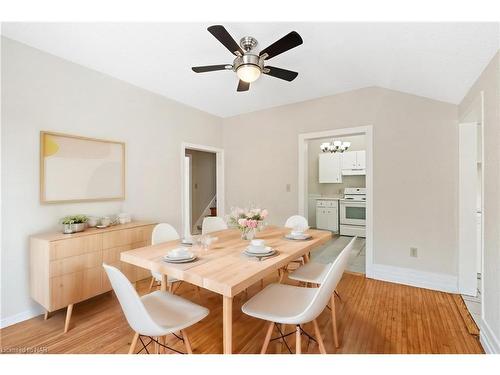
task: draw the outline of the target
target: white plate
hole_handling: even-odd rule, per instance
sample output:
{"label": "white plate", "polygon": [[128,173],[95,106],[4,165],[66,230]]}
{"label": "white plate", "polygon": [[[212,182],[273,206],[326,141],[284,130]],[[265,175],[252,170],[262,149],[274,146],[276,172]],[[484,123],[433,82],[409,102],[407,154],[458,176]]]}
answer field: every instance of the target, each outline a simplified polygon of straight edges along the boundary
{"label": "white plate", "polygon": [[245,254],[246,256],[253,257],[262,258],[271,256],[275,254],[277,250],[271,249],[272,250],[267,253],[253,253],[249,252],[246,250],[242,253]]}
{"label": "white plate", "polygon": [[285,238],[293,240],[306,240],[311,238],[312,236],[308,234],[305,234],[294,236],[291,234],[287,234],[289,235],[285,235]]}
{"label": "white plate", "polygon": [[258,255],[265,254],[267,254],[273,251],[273,249],[272,248],[268,246],[262,247],[256,247],[248,246],[245,250],[245,252]]}
{"label": "white plate", "polygon": [[190,258],[184,259],[172,259],[165,256],[163,259],[165,262],[172,263],[186,263],[191,262],[197,259],[197,256],[194,256]]}
{"label": "white plate", "polygon": [[173,256],[169,254],[165,255],[164,258],[170,260],[175,260],[173,261],[180,260],[184,260],[193,258],[195,255],[191,253],[187,253],[189,254],[185,254],[177,256]]}

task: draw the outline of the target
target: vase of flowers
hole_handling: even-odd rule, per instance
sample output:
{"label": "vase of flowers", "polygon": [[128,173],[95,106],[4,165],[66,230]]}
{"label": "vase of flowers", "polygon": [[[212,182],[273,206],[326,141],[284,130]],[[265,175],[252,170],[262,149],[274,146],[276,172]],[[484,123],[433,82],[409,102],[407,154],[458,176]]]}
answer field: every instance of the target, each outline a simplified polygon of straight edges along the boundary
{"label": "vase of flowers", "polygon": [[238,228],[241,232],[241,238],[244,240],[251,240],[255,238],[257,231],[262,229],[264,224],[264,220],[268,214],[268,210],[257,208],[249,209],[233,208],[229,220],[230,224]]}

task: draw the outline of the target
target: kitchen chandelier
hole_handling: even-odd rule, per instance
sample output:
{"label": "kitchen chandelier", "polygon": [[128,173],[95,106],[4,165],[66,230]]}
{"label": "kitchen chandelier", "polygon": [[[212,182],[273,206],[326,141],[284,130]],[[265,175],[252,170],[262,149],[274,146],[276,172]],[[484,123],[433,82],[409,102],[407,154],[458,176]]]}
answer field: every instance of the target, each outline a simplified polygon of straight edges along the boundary
{"label": "kitchen chandelier", "polygon": [[348,149],[352,143],[348,142],[344,142],[339,140],[335,140],[332,142],[328,142],[322,143],[320,147],[321,151],[325,153],[327,152],[334,153],[338,152],[342,153]]}

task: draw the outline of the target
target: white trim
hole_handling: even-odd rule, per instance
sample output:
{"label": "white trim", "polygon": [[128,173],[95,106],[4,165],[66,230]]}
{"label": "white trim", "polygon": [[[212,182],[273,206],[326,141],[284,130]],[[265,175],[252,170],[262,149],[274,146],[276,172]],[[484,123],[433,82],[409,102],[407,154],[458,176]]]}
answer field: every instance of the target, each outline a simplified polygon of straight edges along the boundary
{"label": "white trim", "polygon": [[35,317],[38,316],[44,312],[42,308],[38,307],[35,307],[13,315],[3,318],[0,321],[0,329],[2,329],[15,324]]}
{"label": "white trim", "polygon": [[372,273],[371,278],[401,284],[451,293],[458,293],[458,280],[456,276],[447,274],[435,273],[406,268],[392,266],[380,264],[372,264]]}
{"label": "white trim", "polygon": [[360,135],[366,135],[366,193],[367,197],[366,218],[366,259],[365,272],[367,277],[372,277],[373,251],[373,125],[364,126],[329,130],[325,131],[299,134],[298,137],[298,214],[307,217],[308,212],[307,201],[308,189],[306,176],[308,172],[307,167],[307,155],[308,145],[306,141],[321,138]]}
{"label": "white trim", "polygon": [[458,231],[459,235],[458,242],[458,288],[460,293],[466,295],[473,296],[477,296],[477,212],[477,142],[478,122],[467,122],[458,124],[459,141],[459,145],[458,149],[459,153],[458,163],[459,178],[458,185]]}
{"label": "white trim", "polygon": [[[184,204],[184,178],[185,180],[184,163],[185,151],[188,149],[200,151],[211,152],[216,154],[216,183],[217,205],[217,215],[223,217],[225,213],[225,209],[224,205],[225,201],[225,190],[224,188],[225,174],[224,149],[206,145],[195,144],[183,142],[181,144],[181,194],[181,201],[183,206]],[[181,212],[182,219],[181,217],[182,228],[185,228],[184,207],[182,207]]]}
{"label": "white trim", "polygon": [[480,341],[484,349],[487,354],[500,354],[500,340],[496,337],[494,333],[484,319],[481,319],[480,330]]}

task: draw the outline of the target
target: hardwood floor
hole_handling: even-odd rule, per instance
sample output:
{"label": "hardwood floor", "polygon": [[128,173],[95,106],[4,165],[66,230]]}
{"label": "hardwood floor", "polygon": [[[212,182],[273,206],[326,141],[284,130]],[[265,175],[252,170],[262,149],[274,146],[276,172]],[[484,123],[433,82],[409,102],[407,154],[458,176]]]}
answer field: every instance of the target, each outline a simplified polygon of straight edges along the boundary
{"label": "hardwood floor", "polygon": [[[358,275],[346,273],[339,285],[341,300],[336,302],[341,348],[334,349],[329,309],[325,310],[317,320],[323,336],[327,353],[484,353],[477,337],[469,333],[452,294],[428,290],[368,279]],[[93,353],[127,353],[133,335],[112,292],[75,305],[69,333],[63,334],[65,311],[54,312],[47,321],[42,316],[0,330],[0,344],[2,352]],[[211,315],[188,330],[194,353],[222,353],[222,297],[202,289],[199,297],[195,288],[184,283],[179,289],[179,294],[209,308]],[[233,300],[233,340],[235,353],[259,353],[266,333],[267,324],[263,321],[244,315],[239,307],[247,299],[244,292]],[[319,353],[318,345],[302,336],[302,353]],[[270,343],[267,353],[288,353],[286,347],[277,340]],[[172,336],[166,343],[178,350],[184,351],[184,345]],[[149,279],[138,283],[139,293],[145,293],[149,286]],[[249,298],[260,290],[260,282],[247,290]],[[295,351],[295,334],[286,337],[291,349]],[[303,328],[311,335],[314,331],[312,324],[308,324]],[[292,332],[295,328],[287,325],[286,332]],[[274,276],[265,283],[276,281]],[[273,338],[278,334],[274,329]]]}

